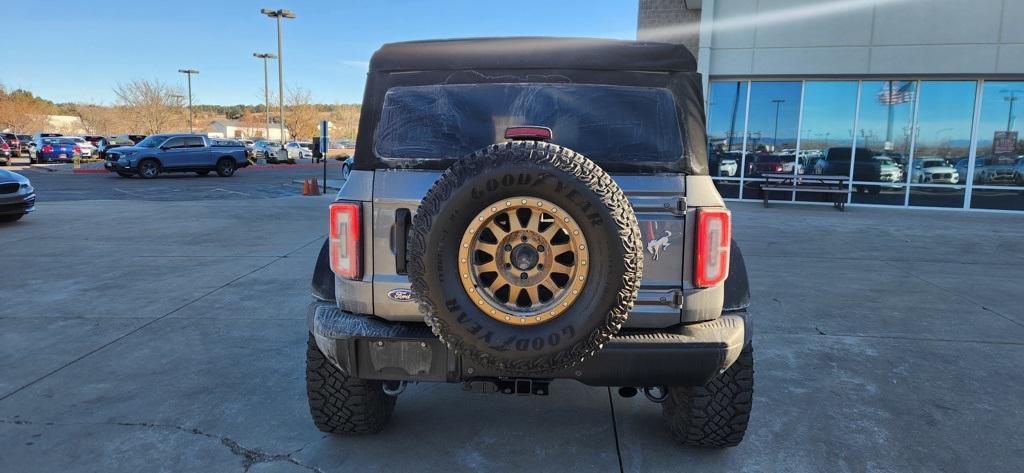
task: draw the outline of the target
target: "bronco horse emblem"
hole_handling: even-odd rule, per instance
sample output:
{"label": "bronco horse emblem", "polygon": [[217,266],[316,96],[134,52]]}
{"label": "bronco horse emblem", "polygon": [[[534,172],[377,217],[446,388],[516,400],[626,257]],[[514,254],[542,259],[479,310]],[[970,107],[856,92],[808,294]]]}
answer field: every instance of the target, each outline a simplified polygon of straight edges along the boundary
{"label": "bronco horse emblem", "polygon": [[665,231],[665,236],[657,239],[653,239],[647,243],[647,251],[652,255],[652,260],[657,261],[661,251],[670,246],[669,238],[673,234],[669,231]]}

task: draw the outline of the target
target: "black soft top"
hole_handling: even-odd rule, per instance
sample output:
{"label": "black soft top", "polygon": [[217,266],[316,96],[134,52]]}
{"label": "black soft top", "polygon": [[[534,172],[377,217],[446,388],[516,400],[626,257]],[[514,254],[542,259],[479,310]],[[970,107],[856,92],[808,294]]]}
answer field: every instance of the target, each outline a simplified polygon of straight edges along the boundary
{"label": "black soft top", "polygon": [[557,69],[624,70],[670,72],[691,72],[696,70],[696,59],[683,45],[590,38],[515,37],[511,38],[482,38],[415,41],[385,44],[372,56],[369,71],[414,71],[480,69]]}
{"label": "black soft top", "polygon": [[684,149],[680,158],[673,162],[612,165],[602,164],[609,172],[667,172],[705,175],[708,171],[702,84],[694,56],[682,45],[660,43],[588,38],[514,37],[434,40],[393,43],[382,46],[371,58],[362,105],[353,169],[362,170],[408,168],[444,170],[452,161],[444,159],[416,160],[383,158],[376,153],[375,138],[386,95],[391,88],[415,86],[500,83],[579,84],[612,85],[668,89],[674,95]]}

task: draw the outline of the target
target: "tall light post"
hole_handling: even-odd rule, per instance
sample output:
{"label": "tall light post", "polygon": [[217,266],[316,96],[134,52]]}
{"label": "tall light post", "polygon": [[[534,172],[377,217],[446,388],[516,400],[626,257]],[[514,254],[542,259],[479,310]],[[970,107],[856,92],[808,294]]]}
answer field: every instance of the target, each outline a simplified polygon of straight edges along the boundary
{"label": "tall light post", "polygon": [[276,10],[264,8],[260,12],[269,17],[276,19],[277,27],[278,62],[279,82],[279,97],[280,119],[280,139],[283,150],[285,140],[284,131],[285,123],[284,125],[283,70],[282,39],[281,32],[281,18],[292,19],[297,18],[294,13],[285,9],[278,9]]}
{"label": "tall light post", "polygon": [[773,99],[772,101],[776,106],[776,110],[774,127],[773,138],[773,152],[776,152],[777,144],[777,136],[779,115],[781,103],[783,103],[787,100],[781,99]]}
{"label": "tall light post", "polygon": [[268,70],[267,59],[275,59],[279,57],[271,53],[253,53],[254,57],[263,59],[264,66],[265,92],[265,132],[264,139],[269,140],[269,126],[270,122],[269,115],[269,99],[268,76]]}
{"label": "tall light post", "polygon": [[1009,132],[1013,129],[1015,119],[1014,110],[1014,103],[1022,98],[1016,95],[1017,93],[1024,92],[1024,90],[1014,89],[1006,89],[999,92],[1006,94],[1007,93],[1010,95],[1003,97],[1005,101],[1009,103],[1008,112],[1008,117],[1006,131]]}
{"label": "tall light post", "polygon": [[188,99],[189,121],[189,125],[190,133],[193,133],[193,124],[192,101],[191,78],[191,74],[197,74],[200,72],[198,70],[190,69],[179,69],[178,72],[186,74],[188,78]]}

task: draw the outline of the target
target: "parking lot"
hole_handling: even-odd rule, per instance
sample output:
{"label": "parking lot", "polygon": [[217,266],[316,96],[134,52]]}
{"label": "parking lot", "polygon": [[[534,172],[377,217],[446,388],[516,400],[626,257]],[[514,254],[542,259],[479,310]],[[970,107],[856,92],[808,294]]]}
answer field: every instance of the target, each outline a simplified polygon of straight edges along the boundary
{"label": "parking lot", "polygon": [[6,276],[0,288],[0,459],[5,471],[714,471],[1022,471],[1019,440],[1024,434],[1024,310],[1021,299],[1024,270],[1024,226],[1019,215],[857,208],[841,213],[829,207],[732,203],[736,238],[743,249],[751,281],[756,371],[754,410],[746,440],[737,448],[720,451],[677,448],[660,420],[660,407],[640,396],[623,400],[614,391],[566,382],[553,384],[550,397],[465,394],[459,385],[413,385],[400,396],[392,423],[379,436],[329,437],[314,429],[307,410],[303,368],[311,270],[325,234],[328,196],[304,197],[293,180],[320,175],[314,168],[244,170],[231,179],[174,175],[148,181],[103,175],[27,172],[40,194],[36,212],[14,224],[0,225],[0,256]]}

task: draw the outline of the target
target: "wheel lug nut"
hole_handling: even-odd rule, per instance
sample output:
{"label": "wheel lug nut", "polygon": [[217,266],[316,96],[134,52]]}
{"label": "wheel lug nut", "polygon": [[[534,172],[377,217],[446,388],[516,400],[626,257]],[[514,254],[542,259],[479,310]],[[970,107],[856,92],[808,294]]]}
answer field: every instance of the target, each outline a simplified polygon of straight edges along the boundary
{"label": "wheel lug nut", "polygon": [[524,235],[524,236],[521,237],[521,241],[525,242],[528,241],[528,237]]}
{"label": "wheel lug nut", "polygon": [[510,244],[506,244],[503,249],[505,250],[503,251],[511,251],[512,249],[511,245]]}
{"label": "wheel lug nut", "polygon": [[537,267],[539,270],[543,270],[544,266],[542,263],[540,264],[538,264]]}
{"label": "wheel lug nut", "polygon": [[528,279],[529,276],[528,275],[526,272],[522,272],[521,275],[521,279],[525,280]]}
{"label": "wheel lug nut", "polygon": [[539,245],[537,248],[538,253],[539,252],[543,252],[544,251],[544,247],[543,245]]}
{"label": "wheel lug nut", "polygon": [[511,264],[509,263],[505,263],[505,268],[507,269],[511,268]]}

